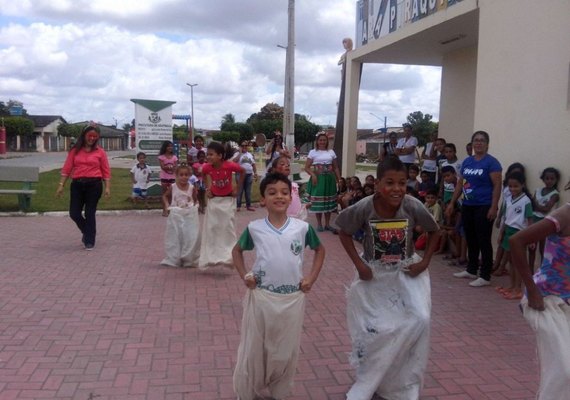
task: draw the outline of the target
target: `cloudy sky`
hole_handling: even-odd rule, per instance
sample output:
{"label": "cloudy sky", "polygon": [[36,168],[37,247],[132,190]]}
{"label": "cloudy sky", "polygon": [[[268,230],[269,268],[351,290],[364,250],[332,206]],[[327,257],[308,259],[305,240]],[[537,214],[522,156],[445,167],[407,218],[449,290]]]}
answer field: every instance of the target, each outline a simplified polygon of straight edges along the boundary
{"label": "cloudy sky", "polygon": [[[134,116],[133,98],[177,101],[173,106],[173,114],[190,114],[190,89],[185,83],[197,83],[194,92],[195,128],[218,129],[223,115],[233,113],[237,121],[244,121],[269,101],[283,105],[285,51],[276,45],[287,45],[287,0],[0,0],[0,101],[21,100],[30,115],[61,115],[69,122],[92,120],[105,124],[128,124]],[[340,68],[337,63],[342,51],[342,38],[355,36],[355,0],[296,0],[295,112],[309,116],[317,124],[335,124],[340,82]],[[440,69],[428,67],[366,64],[363,71],[358,128],[378,128],[386,115],[389,127],[400,125],[409,113],[418,110],[439,117]]]}

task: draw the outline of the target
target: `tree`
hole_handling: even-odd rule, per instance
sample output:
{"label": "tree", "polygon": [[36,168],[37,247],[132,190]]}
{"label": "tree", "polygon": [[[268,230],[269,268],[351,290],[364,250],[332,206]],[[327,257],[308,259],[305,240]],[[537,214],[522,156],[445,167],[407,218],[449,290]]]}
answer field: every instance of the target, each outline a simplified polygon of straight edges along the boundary
{"label": "tree", "polygon": [[58,136],[77,138],[79,137],[83,129],[86,125],[72,124],[67,124],[63,123],[58,126]]}
{"label": "tree", "polygon": [[230,113],[223,115],[220,127],[221,130],[229,130],[224,127],[227,124],[231,124],[235,123],[235,116],[232,114]]}
{"label": "tree", "polygon": [[0,116],[10,116],[10,108],[14,106],[18,106],[22,107],[22,116],[28,116],[27,110],[23,107],[23,103],[19,101],[11,99],[5,104],[5,103],[0,101]]}
{"label": "tree", "polygon": [[188,131],[186,125],[178,125],[174,124],[173,129],[173,138],[179,140],[184,140],[188,139]]}
{"label": "tree", "polygon": [[240,133],[238,132],[229,132],[223,131],[225,132],[218,132],[213,134],[212,136],[214,140],[219,142],[224,143],[232,141],[238,143],[239,143],[240,137]]}
{"label": "tree", "polygon": [[433,116],[429,114],[424,114],[420,111],[416,111],[411,113],[407,117],[407,121],[412,127],[412,134],[417,137],[420,146],[424,146],[430,139],[430,135],[438,128],[438,124],[432,121]]}
{"label": "tree", "polygon": [[314,141],[317,133],[321,130],[320,126],[315,124],[308,120],[305,116],[296,114],[295,117],[295,145],[299,147],[306,143],[310,143]]}
{"label": "tree", "polygon": [[29,119],[24,117],[18,116],[9,116],[4,118],[4,125],[6,129],[6,133],[7,137],[20,136],[32,136],[34,133],[34,126],[33,122]]}

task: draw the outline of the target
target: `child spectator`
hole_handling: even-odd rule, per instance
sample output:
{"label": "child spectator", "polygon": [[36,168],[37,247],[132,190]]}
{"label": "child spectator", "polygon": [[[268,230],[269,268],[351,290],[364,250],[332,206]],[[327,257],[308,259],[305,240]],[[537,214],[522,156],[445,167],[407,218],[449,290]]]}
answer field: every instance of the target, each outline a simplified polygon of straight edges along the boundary
{"label": "child spectator", "polygon": [[[158,158],[160,165],[159,177],[161,182],[162,194],[166,193],[168,189],[175,181],[175,170],[178,162],[178,158],[173,152],[174,147],[172,141],[163,141]],[[168,209],[171,199],[167,197],[167,201],[163,201],[163,211],[162,215],[167,218],[168,214]]]}
{"label": "child spectator", "polygon": [[[467,246],[464,235],[462,231],[461,220],[461,207],[454,207],[455,213],[449,217],[444,217],[443,228],[443,236],[447,238],[446,242],[450,240],[454,245],[453,252],[444,256],[443,260],[452,260],[450,265],[459,266],[465,266],[467,261],[466,258]],[[442,180],[442,184],[440,188],[440,192],[444,208],[447,208],[453,196],[458,180],[455,168],[451,165],[444,165],[441,170]]]}
{"label": "child spectator", "polygon": [[[241,329],[241,336],[233,378],[234,389],[239,399],[250,400],[267,396],[263,391],[268,391],[271,397],[282,399],[289,395],[292,390],[299,352],[306,300],[305,296],[311,289],[321,270],[325,255],[325,251],[314,229],[306,222],[286,216],[291,199],[291,183],[286,176],[278,173],[268,173],[260,184],[261,202],[267,210],[269,216],[249,223],[232,251],[234,264],[239,275],[248,289],[243,302],[243,313]],[[311,270],[308,276],[303,277],[303,256],[305,245],[315,251]],[[243,251],[256,249],[256,259],[250,272],[246,270]]]}
{"label": "child spectator", "polygon": [[[298,218],[305,221],[307,217],[307,209],[311,207],[311,203],[302,203],[299,190],[299,185],[295,182],[291,182],[291,202],[287,210],[287,216]],[[287,156],[281,156],[274,160],[269,171],[271,173],[279,173],[288,177],[291,173],[290,164],[290,158]]]}
{"label": "child spectator", "polygon": [[[507,262],[510,262],[510,254],[509,239],[517,232],[529,226],[532,222],[533,211],[532,210],[532,203],[526,192],[524,176],[522,172],[516,171],[507,176],[507,184],[510,192],[510,196],[504,199],[501,208],[501,215],[505,218],[499,234],[499,245],[503,248]],[[510,279],[511,287],[504,289],[499,287],[498,289],[506,299],[518,299],[522,298],[521,285],[521,278],[517,271],[511,264],[510,273]],[[529,247],[535,245],[531,244]]]}
{"label": "child spectator", "polygon": [[437,130],[430,134],[430,142],[426,143],[420,157],[422,161],[422,171],[427,172],[431,176],[433,181],[435,182],[437,169],[437,163],[436,159],[438,152],[435,143],[438,134]]}
{"label": "child spectator", "polygon": [[419,191],[419,183],[417,179],[418,176],[420,171],[418,166],[414,164],[408,166],[408,176],[406,185],[407,185],[412,191],[417,192]]}
{"label": "child spectator", "polygon": [[205,195],[206,189],[203,175],[202,171],[203,167],[206,163],[206,154],[203,150],[199,150],[197,154],[197,161],[192,166],[193,171],[196,178],[195,186],[197,189],[197,194],[199,205],[199,213],[204,214],[205,209],[206,205],[206,200]]}
{"label": "child spectator", "polygon": [[[229,143],[225,146],[218,142],[211,142],[207,147],[207,155],[208,163],[202,167],[202,172],[206,181],[206,194],[209,198],[203,225],[203,234],[200,252],[199,268],[205,269],[213,265],[219,264],[231,266],[232,262],[232,248],[236,241],[235,224],[235,210],[236,206],[234,197],[241,187],[245,177],[243,167],[234,162],[228,161],[234,155]],[[241,173],[236,189],[232,184],[232,173]]]}
{"label": "child spectator", "polygon": [[341,204],[343,196],[347,193],[348,189],[347,181],[344,177],[340,177],[339,180],[337,191],[337,202],[340,207],[341,205],[341,209],[342,209],[342,205]]}
{"label": "child spectator", "polygon": [[204,145],[204,138],[200,135],[196,135],[194,138],[194,146],[192,146],[188,149],[187,153],[188,163],[189,165],[193,165],[194,163],[198,162],[198,153],[205,150]]}
{"label": "child spectator", "polygon": [[365,181],[364,185],[374,185],[375,179],[373,175],[370,174],[365,177]]}
{"label": "child spectator", "polygon": [[237,211],[240,211],[241,207],[243,194],[245,194],[246,208],[249,211],[255,211],[251,204],[251,190],[254,179],[257,180],[257,171],[254,156],[248,151],[249,145],[248,141],[244,140],[240,146],[240,150],[235,158],[235,162],[245,169],[245,178],[240,190],[237,195]]}
{"label": "child spectator", "polygon": [[[438,201],[438,195],[436,189],[431,189],[426,193],[425,197],[425,201],[424,205],[428,211],[434,218],[434,219],[438,224],[441,227],[443,221],[442,218],[442,209]],[[416,226],[415,232],[420,235],[416,240],[416,250],[424,250],[427,237],[421,226]],[[447,236],[443,230],[440,230],[441,236],[439,240],[436,252],[433,254],[438,254],[442,253],[446,243]]]}
{"label": "child spectator", "polygon": [[[540,384],[537,396],[538,400],[555,399],[567,399],[570,380],[570,348],[567,341],[570,336],[570,203],[566,203],[538,222],[512,236],[510,240],[512,263],[517,268],[526,287],[526,296],[520,303],[525,318],[536,334],[537,340],[538,359],[540,364]],[[525,247],[542,240],[546,241],[542,265],[533,278],[526,256]]]}
{"label": "child spectator", "polygon": [[[431,303],[430,296],[430,281],[427,269],[439,237],[439,227],[422,203],[405,194],[407,176],[405,166],[398,158],[390,157],[378,165],[375,195],[367,197],[340,213],[336,220],[342,245],[356,268],[359,277],[351,283],[347,296],[347,320],[352,343],[351,360],[356,367],[356,380],[347,395],[348,400],[371,399],[375,393],[385,399],[418,399],[429,352],[429,332]],[[429,234],[423,260],[413,253],[412,232],[418,224]],[[352,236],[359,229],[366,231],[363,243],[364,252],[362,257],[355,247]]]}
{"label": "child spectator", "polygon": [[167,220],[165,236],[165,247],[166,257],[162,260],[161,264],[175,267],[198,267],[200,244],[200,227],[198,213],[196,205],[197,201],[196,191],[189,181],[191,168],[185,164],[182,164],[176,168],[176,181],[173,185],[169,186],[167,190],[163,195],[163,201],[165,202],[170,200],[168,220]]}
{"label": "child spectator", "polygon": [[427,172],[426,171],[422,171],[420,175],[420,179],[421,181],[418,185],[418,193],[421,201],[425,201],[425,197],[428,191],[431,191],[436,189],[436,187],[435,182],[431,179],[431,175]]}
{"label": "child spectator", "polygon": [[[538,222],[544,218],[558,203],[560,198],[558,190],[558,183],[560,179],[560,172],[554,168],[550,167],[545,169],[544,170],[540,177],[545,186],[539,189],[536,189],[532,200],[534,213],[533,218],[534,222]],[[531,272],[534,272],[534,268],[536,253],[536,245],[535,248],[529,248],[529,264],[531,268]],[[541,263],[544,253],[544,247],[545,241],[541,240],[538,244],[541,258]]]}
{"label": "child spectator", "polygon": [[147,195],[147,189],[150,179],[152,172],[150,168],[146,163],[146,154],[143,152],[139,152],[136,157],[138,162],[130,171],[131,178],[133,183],[132,196],[133,203],[137,204],[136,203],[138,198],[139,199],[143,200],[146,207],[148,208]]}
{"label": "child spectator", "polygon": [[363,188],[365,198],[367,196],[373,195],[374,193],[374,184],[367,184],[369,183],[365,184]]}
{"label": "child spectator", "polygon": [[456,146],[452,143],[447,143],[444,145],[443,152],[445,158],[441,160],[441,171],[443,175],[443,168],[446,166],[452,166],[455,170],[456,173],[459,173],[461,169],[461,161],[458,160],[456,153]]}
{"label": "child spectator", "polygon": [[[499,244],[492,269],[492,275],[497,276],[507,275],[509,273],[506,268],[508,260],[503,248],[500,244],[502,243],[502,238],[499,238]],[[521,163],[516,162],[508,166],[503,183],[501,198],[501,205],[511,197],[511,193],[508,187],[508,178],[511,173],[516,172],[521,172],[524,178],[525,168]],[[500,208],[497,218],[495,222],[495,227],[500,230],[501,230],[504,223],[504,215],[500,212],[505,209]]]}

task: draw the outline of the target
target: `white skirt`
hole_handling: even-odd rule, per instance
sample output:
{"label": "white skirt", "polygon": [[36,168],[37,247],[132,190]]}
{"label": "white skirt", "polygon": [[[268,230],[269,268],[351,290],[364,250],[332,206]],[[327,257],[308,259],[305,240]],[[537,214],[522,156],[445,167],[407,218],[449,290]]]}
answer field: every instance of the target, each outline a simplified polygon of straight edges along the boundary
{"label": "white skirt", "polygon": [[198,212],[198,208],[194,206],[189,208],[169,207],[170,212],[166,223],[165,240],[165,248],[166,256],[161,262],[161,264],[176,267],[197,267],[200,254],[200,226]]}
{"label": "white skirt", "polygon": [[347,400],[370,400],[375,393],[384,398],[392,400],[417,400],[423,383],[423,376],[428,362],[431,305],[430,278],[427,270],[414,278],[405,274],[402,269],[411,263],[420,261],[418,256],[395,264],[369,264],[373,271],[373,279],[369,281],[354,280],[347,292],[347,322],[352,343],[351,364],[356,367],[356,381],[347,394]]}
{"label": "white skirt", "polygon": [[548,296],[544,298],[545,311],[538,311],[530,308],[526,297],[521,300],[521,305],[524,317],[536,334],[537,340],[537,347],[540,366],[540,386],[537,396],[537,400],[570,400],[570,305],[560,298],[555,296]]}
{"label": "white skirt", "polygon": [[206,269],[211,266],[219,264],[233,266],[232,254],[232,250],[237,241],[235,230],[235,218],[236,202],[234,197],[214,197],[209,199],[204,220],[200,253],[199,268]]}
{"label": "white skirt", "polygon": [[261,289],[248,290],[243,301],[243,312],[240,343],[238,348],[237,361],[233,377],[234,389],[240,400],[252,400],[259,397],[263,397],[265,390],[274,398],[283,399],[291,393],[298,359],[305,307],[305,294],[300,291],[290,294],[277,294]]}

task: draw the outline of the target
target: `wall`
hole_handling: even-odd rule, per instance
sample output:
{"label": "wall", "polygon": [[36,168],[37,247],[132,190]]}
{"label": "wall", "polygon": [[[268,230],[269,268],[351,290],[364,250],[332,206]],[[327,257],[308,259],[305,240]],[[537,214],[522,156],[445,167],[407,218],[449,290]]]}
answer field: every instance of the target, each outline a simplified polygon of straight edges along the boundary
{"label": "wall", "polygon": [[475,101],[475,93],[477,74],[477,51],[475,47],[458,50],[445,55],[442,68],[440,107],[439,136],[456,145],[459,158],[463,157],[465,144],[469,142],[473,132]]}
{"label": "wall", "polygon": [[[478,56],[474,130],[485,130],[491,135],[490,152],[500,160],[504,168],[516,161],[523,163],[527,168],[527,178],[531,190],[542,185],[538,177],[545,167],[552,166],[561,170],[563,176],[560,189],[570,178],[570,165],[568,161],[570,146],[569,77],[570,47],[569,43],[570,33],[570,0],[550,0],[546,2],[531,0],[480,0],[479,43]],[[569,192],[562,195],[565,201],[570,200]]]}

